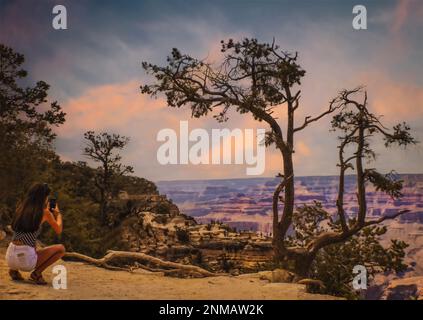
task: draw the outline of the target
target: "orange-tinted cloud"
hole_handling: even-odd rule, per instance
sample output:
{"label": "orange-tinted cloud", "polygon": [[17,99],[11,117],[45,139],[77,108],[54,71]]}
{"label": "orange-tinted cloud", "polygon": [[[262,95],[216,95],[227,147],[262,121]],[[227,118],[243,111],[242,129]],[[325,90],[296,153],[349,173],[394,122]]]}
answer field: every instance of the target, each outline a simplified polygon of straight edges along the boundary
{"label": "orange-tinted cloud", "polygon": [[363,83],[368,91],[370,106],[374,112],[380,115],[384,115],[384,117],[387,121],[412,120],[423,116],[423,87],[416,84],[399,82],[391,78],[385,73],[376,71],[358,75],[358,83]]}
{"label": "orange-tinted cloud", "polygon": [[407,17],[409,16],[411,4],[412,4],[413,0],[399,0],[395,9],[394,14],[394,19],[392,23],[392,26],[391,31],[394,33],[398,33],[407,21]]}
{"label": "orange-tinted cloud", "polygon": [[139,127],[144,122],[149,120],[153,117],[161,123],[172,121],[172,113],[164,110],[166,106],[164,99],[152,99],[140,93],[138,81],[133,80],[126,83],[120,84],[113,84],[94,87],[87,90],[83,95],[71,99],[62,106],[67,114],[67,122],[58,130],[61,135],[67,136],[71,136],[78,132],[88,130],[98,130],[123,129],[127,126],[135,123],[139,121]]}
{"label": "orange-tinted cloud", "polygon": [[[211,134],[211,128],[248,129],[266,128],[263,124],[253,120],[250,116],[233,115],[232,119],[229,123],[220,124],[210,117],[198,119],[191,119],[189,107],[178,109],[168,107],[164,98],[154,99],[140,93],[138,80],[133,80],[123,84],[112,84],[94,87],[89,89],[83,94],[64,103],[63,107],[68,116],[65,124],[56,131],[60,137],[81,140],[84,132],[90,130],[98,132],[107,131],[129,136],[131,140],[129,149],[123,152],[125,160],[133,164],[139,165],[139,174],[148,176],[150,174],[161,179],[184,179],[197,177],[216,178],[222,178],[233,175],[240,176],[245,175],[246,165],[201,165],[163,166],[159,164],[156,158],[157,149],[162,144],[156,140],[157,134],[161,129],[168,128],[175,130],[179,138],[179,126],[181,120],[189,120],[189,130],[197,128],[204,128]],[[243,152],[232,147],[232,154]],[[63,158],[70,159],[68,155],[62,153]],[[255,145],[258,139],[253,139]],[[268,174],[267,170],[264,175]]]}

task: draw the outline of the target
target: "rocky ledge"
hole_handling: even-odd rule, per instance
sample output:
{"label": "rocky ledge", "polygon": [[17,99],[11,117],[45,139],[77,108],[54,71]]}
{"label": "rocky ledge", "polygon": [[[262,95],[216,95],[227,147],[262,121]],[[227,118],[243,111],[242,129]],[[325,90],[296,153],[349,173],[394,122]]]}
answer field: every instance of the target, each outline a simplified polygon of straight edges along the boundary
{"label": "rocky ledge", "polygon": [[413,277],[397,279],[391,280],[386,288],[383,292],[381,299],[390,300],[423,300],[423,276],[418,277]]}

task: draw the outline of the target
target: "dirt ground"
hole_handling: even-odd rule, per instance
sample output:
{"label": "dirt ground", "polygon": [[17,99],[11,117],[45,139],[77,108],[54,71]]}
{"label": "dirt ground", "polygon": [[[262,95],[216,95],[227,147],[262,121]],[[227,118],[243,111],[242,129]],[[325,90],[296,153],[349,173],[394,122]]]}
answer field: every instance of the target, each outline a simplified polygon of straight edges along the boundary
{"label": "dirt ground", "polygon": [[[258,274],[252,274],[237,276],[224,276],[195,279],[182,279],[163,276],[162,274],[139,271],[131,273],[123,271],[112,271],[77,262],[68,262],[60,261],[55,264],[61,264],[65,266],[67,271],[67,289],[54,289],[51,282],[55,274],[52,273],[52,268],[47,269],[44,274],[45,279],[50,283],[46,286],[37,286],[28,281],[20,282],[13,282],[8,275],[8,268],[4,259],[5,251],[4,245],[0,250],[0,299],[87,299],[149,299],[153,300],[168,299],[187,299],[191,300],[200,299],[210,300],[217,299],[286,299],[293,300],[322,299],[326,300],[335,298],[330,296],[310,294],[306,293],[303,285],[284,283],[271,283],[260,279]],[[26,279],[28,274],[22,273]]]}

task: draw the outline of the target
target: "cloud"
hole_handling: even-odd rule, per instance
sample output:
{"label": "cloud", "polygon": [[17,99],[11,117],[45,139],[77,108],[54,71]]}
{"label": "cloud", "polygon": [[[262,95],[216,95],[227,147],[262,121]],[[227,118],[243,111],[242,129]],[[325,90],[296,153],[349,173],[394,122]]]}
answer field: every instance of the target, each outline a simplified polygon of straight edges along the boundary
{"label": "cloud", "polygon": [[[250,126],[250,120],[242,122],[248,118],[238,116],[238,119],[230,124],[220,124],[211,118],[191,119],[189,107],[178,109],[167,107],[165,99],[153,99],[140,93],[138,80],[132,80],[126,83],[105,85],[90,88],[80,96],[70,99],[62,105],[67,115],[67,121],[63,126],[57,129],[58,137],[57,150],[66,159],[80,160],[83,133],[89,130],[93,130],[97,132],[115,132],[132,138],[130,144],[124,153],[124,159],[135,165],[138,174],[162,179],[177,178],[184,179],[202,176],[210,178],[222,178],[230,174],[245,175],[245,165],[203,165],[161,166],[156,159],[156,152],[161,143],[155,140],[160,129],[168,128],[173,129],[179,137],[179,125],[181,120],[189,120],[189,131],[198,128],[206,128],[211,135],[211,128],[221,129],[227,127],[231,129],[237,127],[241,129],[248,128],[257,129],[259,122],[253,122],[255,126]],[[76,145],[73,141],[79,141]]]}
{"label": "cloud", "polygon": [[[275,2],[251,3],[241,6],[221,1],[205,4],[190,2],[179,3],[155,1],[154,5],[147,2],[130,2],[124,6],[115,2],[92,2],[82,5],[72,1],[63,1],[68,7],[70,29],[65,32],[54,32],[51,27],[51,1],[38,4],[19,0],[0,3],[0,39],[26,55],[26,67],[34,79],[42,79],[52,85],[51,99],[58,99],[68,114],[66,125],[58,129],[57,149],[67,159],[81,160],[82,135],[86,130],[111,131],[129,136],[133,139],[123,153],[125,161],[135,166],[138,175],[161,179],[245,177],[245,166],[158,166],[155,158],[158,145],[156,134],[162,128],[171,128],[178,132],[180,120],[189,120],[189,129],[204,128],[209,131],[213,128],[267,128],[266,124],[255,121],[249,114],[241,115],[231,112],[228,123],[219,124],[211,118],[191,119],[189,107],[177,109],[167,107],[163,97],[155,100],[140,94],[138,86],[146,81],[139,62],[146,61],[163,64],[173,46],[196,57],[218,62],[220,57],[220,40],[231,38],[256,37],[261,41],[272,41],[273,36],[284,50],[298,51],[301,64],[307,72],[302,85],[302,100],[295,119],[296,125],[301,125],[305,116],[318,114],[326,109],[329,101],[339,90],[363,84],[367,86],[371,106],[375,112],[386,115],[384,119],[390,123],[405,120],[421,123],[423,118],[420,26],[422,22],[423,4],[417,0],[404,0],[393,3],[368,3],[369,30],[355,32],[351,26],[351,3],[347,1],[327,9],[329,5]],[[294,161],[297,175],[336,173],[336,136],[328,132],[330,116],[312,125],[296,136]],[[282,171],[282,161],[279,153],[270,147],[266,154],[266,176]],[[420,154],[399,162],[399,171],[418,168],[422,158]],[[286,106],[279,106],[274,114],[284,131],[286,120]],[[423,139],[422,129],[416,133]]]}
{"label": "cloud", "polygon": [[408,17],[409,17],[411,5],[412,5],[413,0],[399,0],[396,7],[394,11],[394,18],[392,24],[391,31],[396,34],[399,33],[406,22]]}
{"label": "cloud", "polygon": [[296,144],[296,148],[295,151],[297,155],[302,156],[308,157],[309,156],[312,154],[311,150],[307,144],[302,141],[298,141]]}
{"label": "cloud", "polygon": [[148,109],[150,113],[160,109],[164,104],[163,100],[151,100],[140,94],[139,89],[139,84],[134,80],[123,84],[107,85],[89,88],[85,93],[78,97],[72,98],[62,106],[64,110],[68,115],[66,124],[58,130],[59,134],[66,137],[85,130],[99,130],[118,129],[126,126],[136,118],[144,111]]}
{"label": "cloud", "polygon": [[374,71],[357,75],[357,82],[365,85],[369,95],[369,100],[370,106],[374,112],[380,115],[383,115],[385,119],[391,122],[407,120],[413,120],[417,118],[423,117],[423,86],[413,83],[408,83],[394,80],[387,74],[381,71]]}

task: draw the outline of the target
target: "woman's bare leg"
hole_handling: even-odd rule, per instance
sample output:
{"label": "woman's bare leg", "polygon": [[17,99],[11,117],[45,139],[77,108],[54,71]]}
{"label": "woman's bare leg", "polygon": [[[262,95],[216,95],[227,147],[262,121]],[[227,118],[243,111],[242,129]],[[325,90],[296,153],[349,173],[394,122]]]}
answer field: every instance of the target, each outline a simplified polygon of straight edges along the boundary
{"label": "woman's bare leg", "polygon": [[12,280],[19,281],[24,280],[22,276],[19,271],[20,270],[17,270],[9,269],[9,274]]}
{"label": "woman's bare leg", "polygon": [[37,250],[37,257],[38,255],[36,267],[34,271],[35,274],[40,275],[47,267],[51,265],[58,260],[63,257],[65,253],[65,249],[63,245],[60,244],[54,245],[43,248],[39,250]]}

